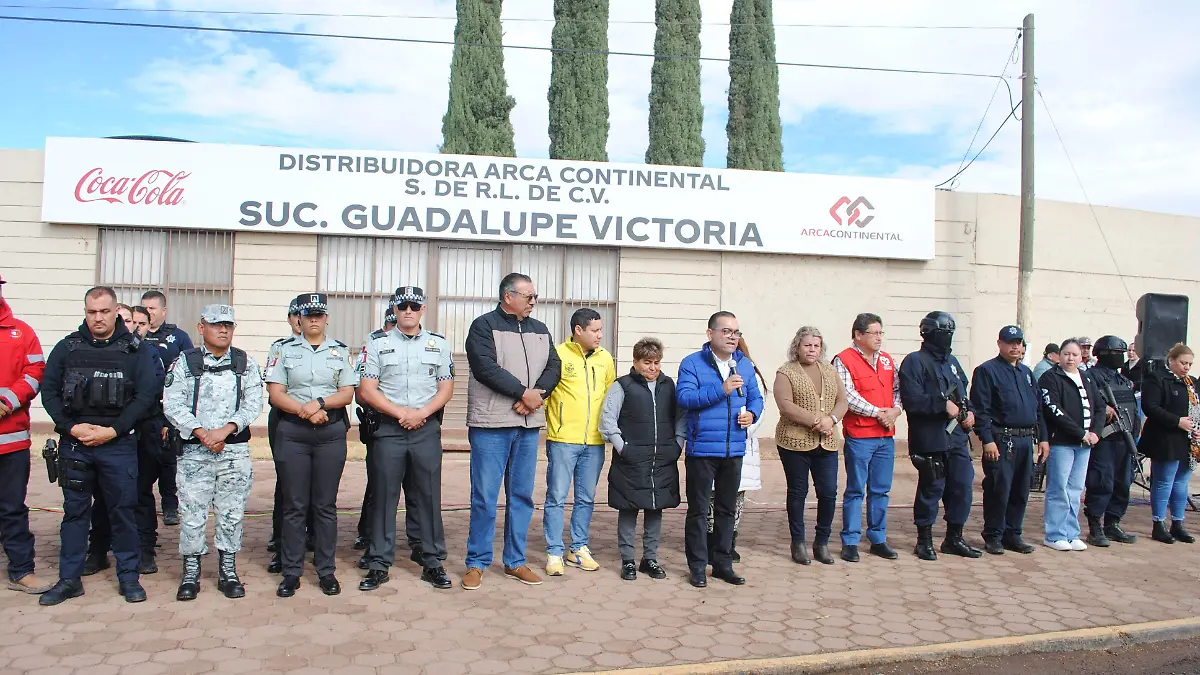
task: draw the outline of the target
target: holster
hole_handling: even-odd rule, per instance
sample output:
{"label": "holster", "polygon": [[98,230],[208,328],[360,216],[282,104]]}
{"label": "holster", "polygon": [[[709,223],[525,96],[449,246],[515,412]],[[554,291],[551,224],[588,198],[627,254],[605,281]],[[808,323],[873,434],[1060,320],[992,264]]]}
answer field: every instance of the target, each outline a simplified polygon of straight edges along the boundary
{"label": "holster", "polygon": [[164,446],[164,454],[170,453],[177,457],[183,456],[184,446],[183,439],[178,431],[173,427],[168,427],[168,432],[163,444]]}
{"label": "holster", "polygon": [[60,457],[60,486],[64,489],[82,492],[91,493],[95,486],[95,473],[94,468],[90,463],[80,460]]}
{"label": "holster", "polygon": [[918,454],[910,454],[910,461],[917,470],[920,478],[928,482],[933,482],[945,479],[945,462],[944,455],[939,453],[926,455]]}
{"label": "holster", "polygon": [[381,413],[371,408],[358,407],[356,411],[360,424],[359,433],[360,439],[364,442],[373,441],[379,429],[381,421]]}
{"label": "holster", "polygon": [[48,439],[42,451],[42,456],[46,464],[47,475],[50,483],[57,483],[60,477],[59,462],[59,456],[56,442],[52,439]]}

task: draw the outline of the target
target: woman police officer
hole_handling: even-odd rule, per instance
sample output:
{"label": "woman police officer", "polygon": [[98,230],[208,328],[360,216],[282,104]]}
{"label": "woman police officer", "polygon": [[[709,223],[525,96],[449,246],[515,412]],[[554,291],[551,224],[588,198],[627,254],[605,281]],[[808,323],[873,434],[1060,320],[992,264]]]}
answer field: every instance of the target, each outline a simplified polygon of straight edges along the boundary
{"label": "woman police officer", "polygon": [[327,337],[328,310],[327,297],[321,293],[308,293],[297,297],[301,320],[301,335],[290,338],[281,344],[278,356],[267,366],[266,377],[271,405],[279,409],[281,416],[276,439],[276,459],[284,484],[282,543],[283,579],[277,590],[278,597],[292,597],[300,585],[306,536],[305,516],[311,506],[314,512],[314,561],[321,589],[326,595],[337,595],[341,589],[335,575],[336,519],[336,498],[346,458],[349,421],[346,413],[359,379],[351,351],[345,343]]}

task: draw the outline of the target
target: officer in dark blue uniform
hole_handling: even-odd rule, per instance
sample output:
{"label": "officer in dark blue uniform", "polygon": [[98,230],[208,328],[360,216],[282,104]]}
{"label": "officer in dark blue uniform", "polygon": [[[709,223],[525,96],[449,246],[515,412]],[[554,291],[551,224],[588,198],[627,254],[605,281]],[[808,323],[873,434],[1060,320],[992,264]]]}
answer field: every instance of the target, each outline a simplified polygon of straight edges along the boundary
{"label": "officer in dark blue uniform", "polygon": [[1022,527],[1031,485],[1035,444],[1039,446],[1040,454],[1048,453],[1039,388],[1033,378],[1032,370],[1020,361],[1024,348],[1024,336],[1021,328],[1010,325],[1001,329],[998,339],[998,356],[978,366],[974,372],[971,399],[977,418],[975,432],[983,444],[983,468],[985,476],[982,483],[985,523],[983,534],[986,551],[991,554],[1003,554],[1006,549],[1021,553],[1033,553],[1034,547],[1022,541]]}
{"label": "officer in dark blue uniform", "polygon": [[[151,290],[142,295],[142,305],[150,314],[150,330],[143,339],[156,348],[165,367],[168,371],[181,352],[193,348],[189,334],[175,325],[166,322],[167,312],[166,296],[159,291]],[[158,439],[146,438],[144,450],[162,457],[158,481],[163,513],[163,524],[176,527],[179,523],[176,481],[176,458],[174,454],[161,452],[162,441],[161,430]],[[166,426],[166,419],[161,413],[161,402],[155,416],[160,430]]]}
{"label": "officer in dark blue uniform", "polygon": [[1085,372],[1102,392],[1111,391],[1114,401],[1106,403],[1106,425],[1100,434],[1101,440],[1092,449],[1086,477],[1085,512],[1089,525],[1088,543],[1100,547],[1108,547],[1113,540],[1119,543],[1135,543],[1137,538],[1123,531],[1119,524],[1129,505],[1130,489],[1133,478],[1134,447],[1121,427],[1135,435],[1139,429],[1137,401],[1133,382],[1124,374],[1127,343],[1119,337],[1108,335],[1098,339],[1093,348],[1098,362]]}
{"label": "officer in dark blue uniform", "polygon": [[918,540],[914,552],[921,560],[937,560],[932,541],[932,527],[937,517],[939,500],[944,504],[947,532],[940,548],[942,553],[977,559],[983,554],[969,545],[962,536],[972,501],[974,470],[969,452],[968,431],[975,423],[967,395],[968,381],[961,365],[950,351],[956,323],[949,313],[937,311],[925,315],[920,324],[922,346],[903,360],[899,372],[902,405],[908,417],[910,458],[919,475],[914,506],[914,521],[918,529]]}
{"label": "officer in dark blue uniform", "polygon": [[143,602],[147,595],[138,580],[139,543],[135,520],[138,460],[135,426],[161,397],[163,382],[156,372],[154,347],[136,343],[116,312],[116,293],[109,287],[91,288],[85,296],[85,322],[56,345],[49,356],[42,391],[43,404],[61,438],[59,461],[59,481],[64,493],[64,516],[60,531],[61,539],[59,582],[39,599],[41,605],[54,605],[83,594],[82,576],[94,488],[103,490],[111,522],[119,588],[127,602]]}

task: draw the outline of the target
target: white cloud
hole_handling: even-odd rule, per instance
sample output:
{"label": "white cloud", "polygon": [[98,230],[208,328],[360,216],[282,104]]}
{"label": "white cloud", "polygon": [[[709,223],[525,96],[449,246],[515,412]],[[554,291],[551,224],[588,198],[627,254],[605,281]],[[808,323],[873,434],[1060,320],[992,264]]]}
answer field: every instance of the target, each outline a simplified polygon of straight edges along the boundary
{"label": "white cloud", "polygon": [[[776,2],[775,23],[975,25],[1018,26],[1027,10],[1037,13],[1038,80],[1091,198],[1097,203],[1200,215],[1192,158],[1200,153],[1200,134],[1190,121],[1199,98],[1200,54],[1187,31],[1200,20],[1200,5],[1048,0],[982,4],[927,0],[919,3],[861,2],[852,4]],[[280,42],[224,37],[194,40],[189,57],[157,60],[135,79],[152,109],[236,129],[250,139],[257,129],[346,145],[432,151],[440,142],[452,49],[440,46],[292,37],[287,49],[268,48]],[[871,134],[922,134],[939,139],[932,155],[962,156],[995,85],[995,80],[782,67],[781,113],[787,125],[802,125],[814,111],[846,112],[869,124]],[[835,29],[779,27],[776,35],[780,61],[999,73],[1015,39],[1015,30],[982,31]],[[610,159],[640,162],[645,150],[650,59],[610,57]],[[548,147],[546,94],[550,71],[550,53],[508,50],[504,57],[510,91],[518,101],[513,116],[519,155],[544,156]],[[283,17],[209,18],[227,25],[451,40],[454,21]],[[959,190],[1016,193],[1019,179],[1019,124],[1011,120],[983,157],[961,176]],[[446,0],[407,0],[401,5],[380,0],[346,3],[257,0],[240,5],[245,9],[453,16],[454,3]],[[1039,101],[1037,117],[1038,195],[1081,202],[1080,190]],[[708,62],[701,67],[709,161],[723,160],[727,65]],[[614,23],[609,30],[610,50],[653,52],[654,27]],[[549,46],[552,23],[506,21],[505,43]],[[552,0],[506,0],[504,18],[551,18]],[[611,0],[613,19],[653,21],[651,0]],[[893,175],[939,182],[956,171],[956,162],[937,166],[906,164]],[[704,26],[703,55],[728,56],[728,26]],[[1001,88],[975,147],[988,137],[1007,112],[1009,96]],[[727,23],[732,0],[702,0],[704,22]],[[875,157],[895,156],[896,150],[881,146],[870,158],[844,157],[846,167],[883,166]],[[199,0],[163,0],[158,6],[197,8],[229,5]],[[835,162],[837,147],[823,148],[822,164]],[[1012,79],[1015,99],[1020,97],[1020,80]]]}

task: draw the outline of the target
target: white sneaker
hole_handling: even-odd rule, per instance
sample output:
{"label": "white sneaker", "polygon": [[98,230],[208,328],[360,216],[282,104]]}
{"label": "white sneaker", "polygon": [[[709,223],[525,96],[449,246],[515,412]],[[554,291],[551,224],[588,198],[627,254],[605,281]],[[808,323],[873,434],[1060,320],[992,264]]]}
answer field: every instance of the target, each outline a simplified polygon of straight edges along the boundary
{"label": "white sneaker", "polygon": [[1043,541],[1044,546],[1059,551],[1073,551],[1071,544],[1065,540],[1051,541],[1047,539]]}
{"label": "white sneaker", "polygon": [[1084,551],[1088,549],[1088,547],[1083,541],[1076,539],[1072,539],[1069,543],[1071,550],[1076,551]]}

